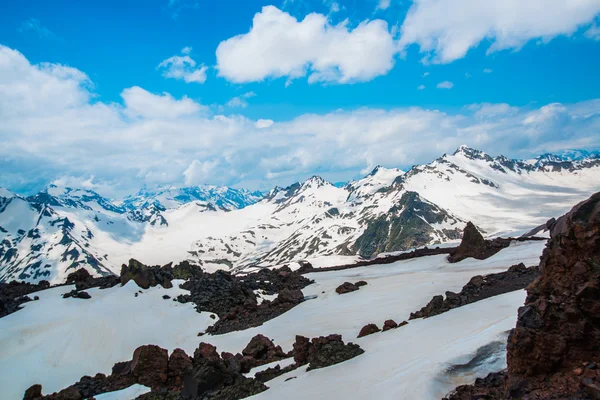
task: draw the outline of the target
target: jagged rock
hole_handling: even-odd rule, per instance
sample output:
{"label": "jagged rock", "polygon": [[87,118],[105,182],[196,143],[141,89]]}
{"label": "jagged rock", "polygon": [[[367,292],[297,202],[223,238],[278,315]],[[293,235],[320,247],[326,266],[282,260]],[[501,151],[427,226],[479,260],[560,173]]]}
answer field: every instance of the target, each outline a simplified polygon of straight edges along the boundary
{"label": "jagged rock", "polygon": [[287,357],[287,354],[283,352],[280,346],[275,346],[271,340],[262,334],[258,334],[252,338],[242,352],[243,355],[251,357],[257,362],[256,365],[260,365],[265,364],[282,359]]}
{"label": "jagged rock", "polygon": [[[310,342],[307,360],[309,364],[308,370],[321,368],[336,364],[350,359],[365,352],[359,347],[359,345],[351,343],[345,344],[342,339],[341,335],[333,334],[323,337],[313,338]],[[294,345],[294,349],[298,346]]]}
{"label": "jagged rock", "polygon": [[596,324],[600,317],[600,267],[600,193],[596,193],[588,200],[577,205],[567,214],[556,221],[551,228],[551,239],[543,254],[540,266],[541,275],[529,288],[525,306],[520,309],[516,328],[509,337],[508,358],[509,385],[513,386],[518,377],[535,377],[567,369],[571,370],[583,361],[600,360],[600,349],[597,345],[600,341],[600,327]]}
{"label": "jagged rock", "polygon": [[40,399],[43,395],[42,394],[42,386],[38,384],[36,384],[27,389],[24,395],[23,400],[36,400]]}
{"label": "jagged rock", "polygon": [[299,364],[303,364],[308,362],[309,357],[310,343],[310,339],[300,335],[296,335],[295,341],[293,345],[294,357],[295,362]]}
{"label": "jagged rock", "polygon": [[140,346],[134,351],[133,358],[131,362],[131,372],[140,384],[154,388],[164,387],[167,380],[168,362],[168,351],[157,346],[153,345]]}
{"label": "jagged rock", "polygon": [[366,281],[359,281],[355,283],[356,288],[357,287],[361,287],[364,286],[368,284]]}
{"label": "jagged rock", "polygon": [[[551,238],[543,253],[540,265],[540,276],[527,288],[528,294],[524,306],[519,309],[516,327],[509,336],[507,348],[507,372],[502,387],[487,388],[479,382],[465,390],[476,391],[482,398],[493,399],[551,399],[585,399],[596,398],[600,393],[600,372],[595,368],[600,359],[600,325],[600,293],[598,289],[600,281],[600,193],[596,193],[587,200],[577,205],[568,213],[549,225]],[[471,398],[450,395],[448,399],[462,399]]]}
{"label": "jagged rock", "polygon": [[94,278],[86,269],[82,268],[68,275],[66,281],[67,284],[76,284],[76,290],[80,291],[94,287],[98,287],[102,289],[109,288],[117,285],[120,281],[119,277],[112,275]]}
{"label": "jagged rock", "polygon": [[459,293],[455,293],[448,291],[445,293],[446,297],[440,295],[434,296],[430,302],[420,310],[410,314],[410,320],[418,318],[425,318],[440,314],[455,308],[494,296],[525,288],[535,279],[538,274],[538,267],[532,267],[528,268],[522,263],[510,267],[506,272],[491,274],[485,276],[477,275],[471,278],[469,282],[465,285]]}
{"label": "jagged rock", "polygon": [[173,390],[181,390],[183,387],[183,378],[188,371],[192,368],[192,359],[181,349],[178,348],[173,351],[168,360],[167,379],[167,386]]}
{"label": "jagged rock", "polygon": [[121,284],[124,285],[132,279],[140,288],[148,289],[159,284],[165,288],[171,288],[172,284],[171,281],[173,278],[172,268],[168,265],[163,267],[153,266],[147,266],[134,259],[130,259],[128,265],[123,264],[121,269],[120,278]]}
{"label": "jagged rock", "polygon": [[0,318],[10,314],[21,309],[21,304],[33,300],[27,295],[50,287],[49,281],[42,280],[37,284],[33,284],[22,282],[12,281],[8,283],[0,283]]}
{"label": "jagged rock", "polygon": [[502,242],[486,241],[472,222],[468,222],[465,227],[463,232],[463,236],[460,244],[454,253],[449,258],[450,262],[457,262],[469,257],[480,259],[485,259],[499,251],[506,246]]}
{"label": "jagged rock", "polygon": [[349,282],[344,282],[344,283],[336,288],[336,292],[339,294],[343,294],[355,291],[360,289],[356,285]]}
{"label": "jagged rock", "polygon": [[393,329],[398,327],[398,324],[393,320],[389,319],[384,322],[383,329],[382,329],[384,332],[388,330]]}
{"label": "jagged rock", "polygon": [[357,335],[358,338],[366,336],[381,331],[377,326],[377,325],[371,323],[364,326],[363,327],[360,331],[358,337]]}

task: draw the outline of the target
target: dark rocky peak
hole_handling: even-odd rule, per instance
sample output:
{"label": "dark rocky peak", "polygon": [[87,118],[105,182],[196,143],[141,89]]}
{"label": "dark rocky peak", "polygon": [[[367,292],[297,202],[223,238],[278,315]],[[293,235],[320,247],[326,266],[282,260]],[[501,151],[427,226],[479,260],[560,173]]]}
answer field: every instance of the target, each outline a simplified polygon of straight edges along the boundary
{"label": "dark rocky peak", "polygon": [[482,151],[475,149],[469,147],[465,145],[461,145],[453,154],[455,156],[459,155],[465,157],[469,159],[478,160],[484,160],[489,162],[493,162],[493,158],[487,154]]}
{"label": "dark rocky peak", "polygon": [[272,201],[278,204],[284,202],[289,198],[298,193],[301,187],[301,183],[297,182],[284,188],[277,186],[269,192],[269,194],[265,197],[268,201]]}
{"label": "dark rocky peak", "polygon": [[302,189],[312,188],[316,188],[328,185],[330,185],[330,183],[326,181],[322,178],[316,175],[311,177],[301,184]]}

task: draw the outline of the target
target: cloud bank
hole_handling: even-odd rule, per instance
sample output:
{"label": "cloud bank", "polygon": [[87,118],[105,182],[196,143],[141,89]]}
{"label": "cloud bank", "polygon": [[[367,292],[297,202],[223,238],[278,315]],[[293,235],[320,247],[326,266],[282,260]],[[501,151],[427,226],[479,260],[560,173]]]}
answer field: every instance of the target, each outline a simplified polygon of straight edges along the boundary
{"label": "cloud bank", "polygon": [[453,113],[421,108],[370,109],[342,110],[324,114],[308,114],[286,121],[254,120],[238,115],[214,115],[205,106],[188,97],[176,98],[167,93],[152,93],[140,87],[125,88],[122,92],[122,103],[106,103],[95,100],[92,82],[83,71],[57,64],[31,64],[21,53],[0,45],[0,185],[21,191],[37,189],[55,179],[96,189],[107,195],[119,195],[133,192],[143,185],[208,183],[234,185],[256,189],[268,189],[275,185],[287,185],[317,173],[332,181],[347,180],[378,164],[408,168],[414,164],[428,162],[464,143],[491,153],[517,157],[524,157],[567,148],[600,148],[600,99],[571,104],[548,104],[538,108],[516,107],[506,104],[476,104]]}

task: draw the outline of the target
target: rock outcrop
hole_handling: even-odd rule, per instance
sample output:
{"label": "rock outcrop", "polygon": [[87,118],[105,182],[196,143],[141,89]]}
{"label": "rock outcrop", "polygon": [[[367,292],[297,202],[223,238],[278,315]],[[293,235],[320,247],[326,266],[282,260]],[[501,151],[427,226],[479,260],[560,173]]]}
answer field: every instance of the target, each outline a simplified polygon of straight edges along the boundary
{"label": "rock outcrop", "polygon": [[479,275],[472,277],[470,281],[465,285],[459,293],[447,291],[446,296],[438,295],[434,296],[430,302],[420,310],[410,314],[409,320],[420,318],[425,318],[440,314],[455,308],[491,297],[517,290],[526,288],[538,276],[538,266],[526,268],[528,267],[521,263],[510,267],[506,272],[491,274],[484,276]]}
{"label": "rock outcrop", "polygon": [[156,266],[147,266],[134,259],[130,259],[127,265],[123,264],[121,269],[120,278],[121,285],[124,285],[132,279],[140,288],[147,289],[159,285],[167,289],[173,287],[171,281],[174,277],[172,267],[168,265],[162,267]]}
{"label": "rock outcrop", "polygon": [[0,283],[0,318],[19,310],[21,305],[27,302],[32,301],[36,298],[28,296],[28,295],[35,292],[49,288],[50,286],[49,282],[45,281],[41,281],[37,284],[24,283],[23,282],[12,281],[8,283]]}
{"label": "rock outcrop", "polygon": [[460,245],[458,247],[449,258],[450,262],[457,262],[469,257],[475,258],[480,260],[485,259],[496,253],[502,249],[508,246],[508,243],[496,241],[485,240],[481,234],[472,222],[468,222],[465,227]]}
{"label": "rock outcrop", "polygon": [[558,219],[550,228],[551,239],[543,253],[540,265],[540,275],[528,288],[528,295],[524,306],[519,309],[517,325],[509,336],[507,350],[507,370],[500,385],[498,376],[491,376],[468,387],[459,387],[448,399],[467,399],[470,393],[477,393],[477,398],[498,399],[600,399],[600,345],[600,254],[600,193],[596,193],[589,199],[577,205],[567,214]]}
{"label": "rock outcrop", "polygon": [[311,339],[298,335],[293,346],[294,352],[294,359],[298,365],[309,364],[308,370],[322,368],[342,362],[358,356],[364,352],[359,345],[351,343],[345,344],[342,339],[341,335],[333,334]]}

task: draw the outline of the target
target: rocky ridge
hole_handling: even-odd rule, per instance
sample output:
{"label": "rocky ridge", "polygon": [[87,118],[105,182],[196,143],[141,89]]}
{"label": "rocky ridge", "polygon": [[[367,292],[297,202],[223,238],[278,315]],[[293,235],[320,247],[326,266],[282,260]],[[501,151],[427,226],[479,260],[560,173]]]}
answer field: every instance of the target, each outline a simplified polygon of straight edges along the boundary
{"label": "rocky ridge", "polygon": [[557,220],[550,228],[551,237],[540,262],[540,275],[529,287],[525,305],[519,309],[517,324],[509,336],[507,348],[507,371],[477,380],[474,385],[460,387],[447,398],[456,400],[477,398],[498,399],[512,398],[545,399],[596,399],[600,397],[600,351],[597,344],[600,339],[600,261],[600,193],[596,193],[587,200],[577,205],[568,213]]}

